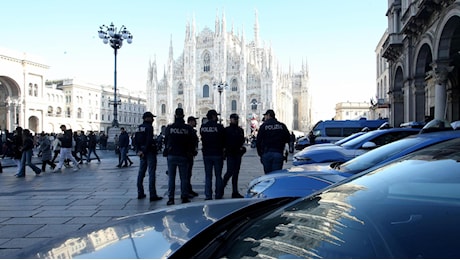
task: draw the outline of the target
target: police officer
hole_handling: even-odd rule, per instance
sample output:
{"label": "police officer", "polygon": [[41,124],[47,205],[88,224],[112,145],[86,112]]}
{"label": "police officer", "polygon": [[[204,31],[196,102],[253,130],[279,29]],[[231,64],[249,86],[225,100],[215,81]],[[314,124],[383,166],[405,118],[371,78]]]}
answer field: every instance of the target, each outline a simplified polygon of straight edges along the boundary
{"label": "police officer", "polygon": [[156,159],[157,152],[156,143],[154,139],[153,132],[153,128],[152,124],[155,116],[150,112],[145,112],[143,115],[143,123],[138,127],[138,131],[135,138],[136,140],[136,152],[140,159],[140,164],[138,174],[137,183],[138,195],[138,199],[142,199],[146,197],[146,195],[144,192],[143,181],[148,167],[149,179],[149,185],[150,201],[157,201],[162,199],[162,197],[158,196],[156,190],[156,177],[157,157]]}
{"label": "police officer", "polygon": [[182,108],[177,108],[175,111],[175,119],[174,123],[168,126],[165,131],[165,150],[163,154],[167,156],[168,174],[168,198],[167,205],[172,205],[175,203],[174,199],[175,189],[176,171],[178,167],[181,185],[181,197],[182,203],[186,203],[190,202],[188,195],[188,180],[187,176],[188,168],[188,157],[192,155],[195,149],[195,145],[197,137],[193,128],[189,125],[185,124],[184,117],[184,112]]}
{"label": "police officer", "polygon": [[227,183],[231,177],[232,179],[232,198],[244,198],[240,193],[239,195],[238,186],[238,177],[240,169],[243,154],[247,151],[243,145],[245,141],[244,132],[242,128],[238,126],[239,116],[234,113],[230,115],[230,124],[225,129],[226,140],[225,145],[225,152],[227,163],[227,171],[223,177],[224,189]]}
{"label": "police officer", "polygon": [[214,109],[208,110],[206,117],[209,120],[200,127],[200,132],[202,143],[202,149],[205,172],[205,200],[212,200],[212,174],[214,168],[215,178],[215,198],[220,200],[223,196],[223,189],[222,174],[224,154],[225,136],[225,130],[223,126],[217,122],[218,113]]}
{"label": "police officer", "polygon": [[257,137],[256,145],[258,154],[261,158],[265,174],[273,171],[282,169],[284,157],[283,152],[285,148],[286,143],[289,143],[290,139],[290,135],[289,131],[284,123],[279,122],[275,117],[275,112],[269,108],[264,115],[264,123],[260,126]]}
{"label": "police officer", "polygon": [[194,137],[196,137],[195,141],[194,139],[194,146],[195,148],[192,154],[188,156],[188,170],[187,174],[188,184],[188,188],[187,188],[189,196],[194,197],[198,196],[199,194],[193,190],[191,183],[192,171],[194,162],[194,158],[197,154],[198,148],[198,138],[196,132],[197,132],[195,128],[197,124],[197,118],[193,116],[189,116],[187,119],[187,124],[191,126],[192,127],[195,134]]}

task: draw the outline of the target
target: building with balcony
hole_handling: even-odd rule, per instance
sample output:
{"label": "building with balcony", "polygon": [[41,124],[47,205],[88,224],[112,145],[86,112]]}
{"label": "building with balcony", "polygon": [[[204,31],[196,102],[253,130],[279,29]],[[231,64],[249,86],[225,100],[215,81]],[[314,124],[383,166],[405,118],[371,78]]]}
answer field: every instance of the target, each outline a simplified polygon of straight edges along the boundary
{"label": "building with balcony", "polygon": [[389,0],[387,13],[388,21],[388,32],[382,46],[382,55],[388,62],[389,89],[388,94],[390,109],[390,124],[395,125],[411,121],[423,121],[433,118],[453,121],[460,120],[460,1],[450,0]]}
{"label": "building with balcony", "polygon": [[[0,129],[12,132],[18,125],[35,133],[43,132],[56,133],[61,131],[59,127],[63,124],[75,131],[102,131],[107,132],[112,125],[113,107],[111,98],[113,98],[113,87],[96,85],[76,79],[48,80],[47,78],[49,67],[39,57],[6,49],[0,49]],[[146,101],[145,94],[138,91],[132,91],[122,88],[118,88],[119,110],[118,115],[119,123],[129,131],[135,131],[137,125],[142,124],[142,115],[146,110]]]}
{"label": "building with balcony", "polygon": [[376,57],[376,94],[375,99],[371,99],[371,104],[369,114],[369,119],[389,118],[390,116],[389,86],[389,65],[387,60],[383,56],[383,45],[389,36],[388,35],[388,30],[386,30],[380,40],[377,46],[375,51]]}

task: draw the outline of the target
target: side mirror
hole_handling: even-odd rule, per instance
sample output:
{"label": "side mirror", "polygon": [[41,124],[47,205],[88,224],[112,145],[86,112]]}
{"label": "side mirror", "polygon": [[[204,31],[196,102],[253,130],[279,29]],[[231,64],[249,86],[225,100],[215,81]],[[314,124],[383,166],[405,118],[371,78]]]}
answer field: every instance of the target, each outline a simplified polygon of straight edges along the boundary
{"label": "side mirror", "polygon": [[364,149],[373,149],[377,147],[377,145],[373,142],[367,141],[369,142],[365,142],[362,146],[361,148]]}

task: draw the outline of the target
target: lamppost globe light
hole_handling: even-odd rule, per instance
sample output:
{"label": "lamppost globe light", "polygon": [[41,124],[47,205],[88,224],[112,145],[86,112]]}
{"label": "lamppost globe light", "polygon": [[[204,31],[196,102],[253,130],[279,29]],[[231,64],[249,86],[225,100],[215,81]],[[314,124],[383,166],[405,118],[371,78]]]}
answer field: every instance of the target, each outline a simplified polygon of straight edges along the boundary
{"label": "lamppost globe light", "polygon": [[112,127],[119,127],[118,121],[117,116],[118,118],[118,113],[117,106],[122,103],[117,98],[117,50],[122,47],[123,40],[126,39],[129,44],[131,44],[133,37],[131,33],[127,29],[124,24],[117,33],[117,28],[116,28],[112,22],[109,26],[104,25],[100,26],[100,30],[98,31],[99,39],[100,37],[105,45],[110,42],[110,46],[114,49],[114,100],[108,102],[113,103],[114,109],[113,115],[114,117],[112,123]]}

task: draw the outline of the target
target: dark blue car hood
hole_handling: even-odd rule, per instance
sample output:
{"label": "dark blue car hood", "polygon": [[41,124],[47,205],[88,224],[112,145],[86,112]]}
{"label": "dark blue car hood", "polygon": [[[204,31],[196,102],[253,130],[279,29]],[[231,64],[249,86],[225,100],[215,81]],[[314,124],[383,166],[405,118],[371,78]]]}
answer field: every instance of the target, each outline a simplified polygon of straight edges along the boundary
{"label": "dark blue car hood", "polygon": [[119,219],[96,228],[88,228],[84,230],[37,244],[15,255],[11,255],[10,258],[106,258],[165,258],[173,253],[186,242],[201,231],[232,212],[261,201],[256,199],[234,199],[232,200],[219,200],[184,204]]}

